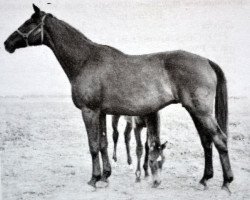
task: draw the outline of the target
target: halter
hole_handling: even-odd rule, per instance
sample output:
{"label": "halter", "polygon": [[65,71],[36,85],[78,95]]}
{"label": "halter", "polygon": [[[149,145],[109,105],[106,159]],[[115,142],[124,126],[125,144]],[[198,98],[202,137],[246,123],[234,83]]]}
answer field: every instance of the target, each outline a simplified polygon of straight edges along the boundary
{"label": "halter", "polygon": [[43,44],[44,36],[44,25],[45,25],[44,21],[47,15],[46,14],[42,17],[41,22],[42,23],[40,23],[34,28],[27,33],[24,33],[22,32],[18,29],[16,30],[19,35],[22,36],[22,37],[25,41],[27,46],[29,46],[28,37],[29,39],[30,34],[34,32],[37,28],[39,28],[40,25],[41,33],[41,44]]}

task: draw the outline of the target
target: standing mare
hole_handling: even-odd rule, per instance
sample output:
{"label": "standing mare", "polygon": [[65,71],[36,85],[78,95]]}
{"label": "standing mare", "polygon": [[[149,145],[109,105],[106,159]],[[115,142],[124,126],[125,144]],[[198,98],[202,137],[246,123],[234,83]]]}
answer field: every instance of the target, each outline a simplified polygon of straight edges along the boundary
{"label": "standing mare", "polygon": [[[87,131],[90,151],[92,158],[92,178],[88,183],[94,187],[99,180],[106,182],[111,173],[111,168],[107,150],[106,121],[106,114],[118,115],[143,116],[146,121],[148,130],[149,154],[149,163],[153,177],[157,177],[153,185],[159,185],[157,175],[159,167],[158,158],[162,152],[160,141],[158,111],[162,108],[173,103],[181,103],[190,114],[199,133],[205,156],[205,165],[204,174],[200,182],[204,185],[213,176],[212,153],[212,142],[219,152],[224,179],[223,188],[228,189],[229,184],[233,179],[227,144],[228,102],[226,80],[224,74],[220,67],[208,59],[183,51],[172,51],[143,55],[127,55],[118,50],[108,46],[95,43],[88,39],[81,33],[66,23],[49,14],[42,11],[37,7],[33,5],[35,12],[29,19],[8,37],[4,43],[6,51],[13,53],[16,49],[31,46],[35,46],[43,44],[49,47],[54,53],[66,74],[70,82],[72,90],[72,98],[75,106],[81,110]],[[101,153],[103,166],[103,172],[101,172],[99,153]],[[213,115],[214,107],[215,100],[215,116]]]}

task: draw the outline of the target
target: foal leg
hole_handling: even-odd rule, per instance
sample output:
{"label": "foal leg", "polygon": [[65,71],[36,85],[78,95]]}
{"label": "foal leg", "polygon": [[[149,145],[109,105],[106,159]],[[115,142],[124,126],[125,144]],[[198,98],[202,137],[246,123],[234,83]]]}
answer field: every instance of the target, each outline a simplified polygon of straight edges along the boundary
{"label": "foal leg", "polygon": [[233,174],[231,168],[228,151],[227,144],[227,136],[220,128],[216,120],[213,116],[209,115],[196,115],[196,117],[199,122],[205,129],[208,134],[212,139],[217,149],[219,154],[223,172],[223,176],[224,180],[222,187],[222,189],[224,189],[230,192],[229,187],[228,189],[229,183],[233,181]]}
{"label": "foal leg", "polygon": [[99,153],[100,147],[99,143],[100,137],[100,129],[101,131],[100,122],[100,111],[98,110],[92,110],[88,108],[84,107],[83,109],[82,107],[82,114],[88,136],[89,149],[91,154],[92,160],[92,177],[88,184],[94,187],[96,186],[96,182],[100,180],[101,178],[101,172],[99,158]]}
{"label": "foal leg", "polygon": [[101,177],[101,181],[105,183],[107,183],[103,185],[98,185],[101,186],[107,186],[108,180],[108,178],[111,174],[111,166],[109,160],[107,147],[108,147],[107,135],[106,126],[106,114],[101,114],[100,120],[101,122],[101,131],[102,129],[100,136],[100,150],[102,158],[103,168],[103,172]]}
{"label": "foal leg", "polygon": [[205,162],[204,174],[201,180],[200,179],[200,184],[202,184],[207,190],[207,180],[208,180],[213,177],[213,170],[212,151],[212,138],[206,130],[206,129],[196,116],[195,116],[190,113],[191,116],[198,131],[200,137],[204,152]]}
{"label": "foal leg", "polygon": [[124,132],[124,134],[126,147],[127,155],[127,163],[130,165],[132,163],[132,159],[130,153],[130,142],[131,136],[132,124],[129,122],[128,121]]}
{"label": "foal leg", "polygon": [[113,159],[116,163],[117,159],[117,157],[116,153],[117,149],[117,144],[119,135],[118,128],[118,124],[120,116],[118,115],[114,115],[112,116],[112,120],[113,136],[114,148],[113,155]]}
{"label": "foal leg", "polygon": [[135,137],[136,141],[136,147],[137,163],[137,168],[135,173],[136,177],[136,182],[140,182],[141,170],[140,164],[141,158],[143,152],[143,148],[141,140],[141,132],[143,128],[144,127],[142,127],[138,125],[137,124],[134,130]]}
{"label": "foal leg", "polygon": [[145,157],[143,166],[145,174],[145,177],[148,177],[149,176],[148,169],[148,159],[149,153],[148,138],[148,133],[147,136],[145,144]]}

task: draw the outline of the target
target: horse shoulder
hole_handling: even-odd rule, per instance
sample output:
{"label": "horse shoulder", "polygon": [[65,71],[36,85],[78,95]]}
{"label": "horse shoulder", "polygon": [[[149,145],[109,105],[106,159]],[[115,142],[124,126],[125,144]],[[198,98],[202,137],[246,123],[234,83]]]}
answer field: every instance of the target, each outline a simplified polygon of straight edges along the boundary
{"label": "horse shoulder", "polygon": [[91,72],[92,70],[84,72],[83,72],[76,78],[71,82],[72,98],[72,99],[74,103],[77,108],[81,108],[84,106],[86,106],[90,108],[96,108],[100,106],[101,88],[101,84],[97,74]]}

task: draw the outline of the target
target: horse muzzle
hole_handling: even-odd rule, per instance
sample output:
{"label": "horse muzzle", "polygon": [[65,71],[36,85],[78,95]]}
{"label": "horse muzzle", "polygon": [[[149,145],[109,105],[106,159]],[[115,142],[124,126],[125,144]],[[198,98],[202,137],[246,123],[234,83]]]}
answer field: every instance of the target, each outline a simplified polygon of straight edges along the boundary
{"label": "horse muzzle", "polygon": [[10,53],[14,53],[15,49],[16,49],[14,45],[10,42],[8,42],[7,39],[4,43],[5,49],[7,51]]}

